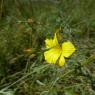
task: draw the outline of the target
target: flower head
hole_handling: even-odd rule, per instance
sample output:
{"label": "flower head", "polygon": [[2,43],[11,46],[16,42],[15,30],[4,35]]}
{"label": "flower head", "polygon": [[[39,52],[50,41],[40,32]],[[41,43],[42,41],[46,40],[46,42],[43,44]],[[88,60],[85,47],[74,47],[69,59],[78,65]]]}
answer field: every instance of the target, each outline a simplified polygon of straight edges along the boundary
{"label": "flower head", "polygon": [[69,41],[62,43],[62,45],[59,44],[58,41],[56,33],[55,34],[53,39],[47,39],[45,40],[46,48],[46,49],[50,49],[44,52],[45,59],[47,62],[48,63],[54,64],[58,63],[60,65],[58,66],[63,66],[65,63],[65,58],[69,58],[75,51],[76,50],[74,45]]}

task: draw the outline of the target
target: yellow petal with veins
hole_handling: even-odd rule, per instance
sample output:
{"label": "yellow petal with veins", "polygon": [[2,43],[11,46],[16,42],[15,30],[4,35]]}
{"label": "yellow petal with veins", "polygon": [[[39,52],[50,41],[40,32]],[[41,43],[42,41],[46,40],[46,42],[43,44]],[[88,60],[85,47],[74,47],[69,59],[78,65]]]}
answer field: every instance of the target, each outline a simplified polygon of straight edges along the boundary
{"label": "yellow petal with veins", "polygon": [[63,56],[68,58],[70,56],[74,53],[76,49],[74,45],[69,41],[68,42],[64,42],[62,45],[62,54]]}
{"label": "yellow petal with veins", "polygon": [[64,66],[65,62],[65,59],[63,55],[61,54],[60,58],[59,59],[59,66]]}
{"label": "yellow petal with veins", "polygon": [[45,52],[44,53],[45,59],[48,63],[52,63],[55,64],[60,56],[61,52],[61,48],[60,47],[57,47],[53,48]]}
{"label": "yellow petal with veins", "polygon": [[58,40],[55,32],[54,39],[47,39],[45,40],[46,48],[51,48],[60,44],[58,44]]}

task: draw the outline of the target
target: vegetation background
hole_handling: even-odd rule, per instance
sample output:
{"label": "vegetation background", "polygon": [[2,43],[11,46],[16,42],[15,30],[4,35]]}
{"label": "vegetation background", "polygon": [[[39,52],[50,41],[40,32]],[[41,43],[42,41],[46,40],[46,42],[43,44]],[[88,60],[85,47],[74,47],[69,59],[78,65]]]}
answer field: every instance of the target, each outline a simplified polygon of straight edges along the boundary
{"label": "vegetation background", "polygon": [[[0,0],[0,95],[95,95],[95,0]],[[61,42],[68,40],[72,41],[75,45],[77,49],[77,50],[73,56],[69,59],[68,58],[65,66],[60,68],[60,67],[56,65],[46,64],[43,54],[45,45],[44,46],[44,41],[46,38],[53,37],[53,35],[58,28],[60,30],[59,33],[62,36],[59,36]]]}

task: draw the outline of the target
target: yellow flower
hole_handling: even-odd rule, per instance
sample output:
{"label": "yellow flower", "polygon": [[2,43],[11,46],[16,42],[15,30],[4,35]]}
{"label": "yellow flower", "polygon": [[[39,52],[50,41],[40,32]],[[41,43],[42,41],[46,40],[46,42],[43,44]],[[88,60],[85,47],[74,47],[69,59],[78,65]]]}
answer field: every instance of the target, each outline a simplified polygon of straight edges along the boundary
{"label": "yellow flower", "polygon": [[46,49],[50,49],[44,52],[45,59],[47,62],[48,63],[52,63],[53,64],[57,63],[60,65],[58,66],[63,66],[65,63],[65,58],[69,58],[75,51],[76,50],[74,45],[69,41],[62,43],[62,45],[59,44],[58,41],[56,34],[56,32],[53,39],[47,39],[45,40],[46,48]]}

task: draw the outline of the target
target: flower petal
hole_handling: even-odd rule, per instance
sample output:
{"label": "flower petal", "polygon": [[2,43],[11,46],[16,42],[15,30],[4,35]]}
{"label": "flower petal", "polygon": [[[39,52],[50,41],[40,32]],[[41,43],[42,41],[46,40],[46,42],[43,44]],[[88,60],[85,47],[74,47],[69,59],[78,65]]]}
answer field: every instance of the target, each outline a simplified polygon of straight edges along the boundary
{"label": "flower petal", "polygon": [[68,58],[70,56],[74,53],[76,49],[74,45],[69,41],[68,42],[64,42],[62,45],[62,54],[63,56]]}
{"label": "flower petal", "polygon": [[53,40],[51,39],[47,39],[45,40],[46,48],[50,48],[53,47]]}
{"label": "flower petal", "polygon": [[59,45],[56,33],[55,33],[53,41],[53,46]]}
{"label": "flower petal", "polygon": [[61,55],[59,59],[59,66],[64,66],[65,62],[65,59],[63,55]]}
{"label": "flower petal", "polygon": [[51,48],[57,45],[59,45],[58,42],[57,37],[55,32],[54,39],[47,39],[45,40],[46,48]]}
{"label": "flower petal", "polygon": [[52,63],[55,64],[60,56],[61,52],[61,48],[59,47],[55,47],[57,48],[53,48],[45,52],[44,53],[45,59],[48,63]]}

